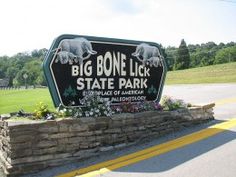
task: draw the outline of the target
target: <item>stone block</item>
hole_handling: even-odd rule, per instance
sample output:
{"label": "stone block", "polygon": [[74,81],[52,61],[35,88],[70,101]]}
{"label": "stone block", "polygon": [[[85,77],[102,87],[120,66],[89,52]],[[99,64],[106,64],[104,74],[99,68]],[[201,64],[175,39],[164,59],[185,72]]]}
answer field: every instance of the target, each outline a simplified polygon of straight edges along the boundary
{"label": "stone block", "polygon": [[44,126],[41,127],[41,125],[38,129],[39,132],[46,133],[56,133],[60,130],[58,130],[58,126],[55,125],[55,126],[46,125]]}
{"label": "stone block", "polygon": [[73,126],[72,124],[69,128],[69,131],[72,132],[77,132],[88,131],[89,129],[88,130],[88,125],[83,124],[85,125],[75,124]]}
{"label": "stone block", "polygon": [[58,133],[49,135],[49,137],[47,138],[52,139],[62,139],[70,137],[71,137],[75,134],[71,134],[70,132],[66,132],[62,133]]}
{"label": "stone block", "polygon": [[19,136],[22,136],[29,135],[33,137],[34,136],[35,137],[39,135],[40,134],[36,131],[38,130],[27,130],[25,131],[20,131],[16,132],[18,131],[12,131],[14,132],[10,131],[9,133],[9,137],[11,138],[15,138]]}
{"label": "stone block", "polygon": [[108,125],[108,123],[106,122],[99,122],[95,123],[97,122],[93,122],[88,124],[89,130],[90,131],[103,130],[107,129]]}
{"label": "stone block", "polygon": [[111,120],[110,117],[97,117],[96,119],[95,117],[95,122],[98,123],[100,122],[107,123]]}
{"label": "stone block", "polygon": [[145,130],[147,128],[144,126],[140,126],[139,125],[138,130]]}
{"label": "stone block", "polygon": [[103,132],[105,133],[109,133],[110,134],[117,133],[121,133],[121,128],[114,128],[112,129],[108,129]]}
{"label": "stone block", "polygon": [[44,148],[48,147],[57,146],[57,141],[55,140],[42,140],[44,141],[39,141],[39,142],[34,144],[33,146],[35,149],[40,148]]}
{"label": "stone block", "polygon": [[47,148],[37,149],[33,150],[33,155],[41,155],[48,154],[52,154],[56,153],[58,148],[56,147],[51,147]]}
{"label": "stone block", "polygon": [[92,148],[94,149],[85,150],[81,150],[74,153],[73,154],[74,158],[76,156],[80,156],[82,158],[90,157],[97,154],[98,150],[98,148]]}
{"label": "stone block", "polygon": [[53,155],[53,159],[62,159],[67,158],[72,156],[72,153],[63,153],[59,154],[55,154]]}
{"label": "stone block", "polygon": [[137,130],[139,128],[135,127],[123,127],[122,130],[124,132],[133,132]]}
{"label": "stone block", "polygon": [[211,109],[214,107],[215,107],[215,103],[208,103],[210,104],[206,104],[202,105],[202,107],[204,110]]}
{"label": "stone block", "polygon": [[109,142],[111,139],[111,135],[100,135],[102,136],[97,136],[95,137],[95,141],[101,142],[101,144],[103,144]]}
{"label": "stone block", "polygon": [[114,148],[114,146],[108,146],[104,147],[100,147],[99,150],[99,151],[103,152],[113,150]]}
{"label": "stone block", "polygon": [[78,143],[74,143],[76,144],[66,144],[64,151],[65,152],[72,152],[80,150],[80,144]]}
{"label": "stone block", "polygon": [[80,132],[75,134],[78,136],[84,137],[91,136],[95,133],[91,131],[87,131],[85,132]]}
{"label": "stone block", "polygon": [[83,118],[79,118],[79,119],[82,125],[83,124],[94,123],[97,121],[95,119],[97,118],[91,117],[81,117]]}
{"label": "stone block", "polygon": [[89,146],[89,148],[94,148],[100,146],[101,143],[99,142],[93,142],[95,143],[90,143]]}
{"label": "stone block", "polygon": [[[68,137],[69,144],[74,144],[88,141],[88,137],[70,137],[69,139]],[[94,138],[95,140],[95,137]]]}
{"label": "stone block", "polygon": [[30,141],[28,142],[15,143],[11,143],[10,145],[10,149],[12,150],[21,149],[31,148],[33,143]]}
{"label": "stone block", "polygon": [[32,149],[30,148],[28,149],[17,149],[13,151],[11,151],[10,156],[13,160],[14,159],[28,156],[32,155]]}
{"label": "stone block", "polygon": [[33,141],[36,137],[29,134],[24,135],[18,136],[12,137],[14,136],[10,137],[10,143],[18,143],[25,142],[29,142]]}
{"label": "stone block", "polygon": [[111,120],[108,125],[108,129],[116,128],[120,128],[125,124],[121,121],[123,120]]}
{"label": "stone block", "polygon": [[53,159],[54,156],[51,154],[47,155],[33,156],[21,158],[11,160],[11,163],[12,165],[21,164],[35,162],[48,161],[46,160]]}
{"label": "stone block", "polygon": [[127,146],[127,143],[123,143],[115,145],[114,146],[115,149],[119,149],[123,148]]}
{"label": "stone block", "polygon": [[69,125],[65,123],[62,123],[58,124],[59,133],[60,132],[68,132],[69,130]]}
{"label": "stone block", "polygon": [[39,133],[37,136],[38,139],[41,140],[45,140],[50,139],[49,136],[51,134],[44,132],[46,133]]}
{"label": "stone block", "polygon": [[60,138],[62,139],[57,139],[58,145],[60,146],[61,145],[70,143],[69,140],[69,138]]}
{"label": "stone block", "polygon": [[111,117],[112,120],[119,120],[130,119],[134,118],[134,114],[128,113],[123,113],[121,114],[116,114]]}
{"label": "stone block", "polygon": [[28,132],[26,131],[32,132],[36,131],[38,128],[38,124],[30,123],[28,124],[23,124],[11,125],[7,128],[10,130],[8,131],[12,133],[17,132],[15,133],[19,132],[17,133],[22,132]]}

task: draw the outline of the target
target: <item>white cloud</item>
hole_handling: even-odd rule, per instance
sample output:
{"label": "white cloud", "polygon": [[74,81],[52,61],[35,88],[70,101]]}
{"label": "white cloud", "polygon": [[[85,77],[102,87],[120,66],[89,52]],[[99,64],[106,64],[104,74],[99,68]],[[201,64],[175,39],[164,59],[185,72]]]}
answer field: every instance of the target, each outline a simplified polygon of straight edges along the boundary
{"label": "white cloud", "polygon": [[0,37],[0,55],[12,55],[18,52],[27,50],[39,49],[44,47],[49,48],[53,39],[61,34],[66,33],[107,37],[120,38],[151,41],[161,43],[165,46],[170,45],[178,45],[181,39],[185,38],[188,43],[197,43],[206,42],[212,40],[218,42],[226,42],[232,40],[236,40],[236,25],[233,20],[236,15],[236,6],[232,6],[212,1],[206,2],[202,0],[196,1],[188,0],[184,1],[166,0],[85,0],[33,0],[8,0],[0,2],[0,20],[1,24]]}

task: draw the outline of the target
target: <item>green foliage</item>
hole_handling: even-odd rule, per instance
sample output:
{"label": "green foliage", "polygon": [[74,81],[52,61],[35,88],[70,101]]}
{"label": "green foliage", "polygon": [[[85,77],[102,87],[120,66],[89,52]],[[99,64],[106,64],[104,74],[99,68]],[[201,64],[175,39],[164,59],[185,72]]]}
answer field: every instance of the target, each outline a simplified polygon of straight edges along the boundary
{"label": "green foliage", "polygon": [[176,56],[176,48],[174,47],[167,47],[166,50],[166,55],[167,53],[166,60],[168,72],[169,71],[174,69],[174,65],[176,58],[175,60]]}
{"label": "green foliage", "polygon": [[83,117],[92,117],[107,116],[111,116],[113,113],[112,108],[111,110],[110,102],[103,99],[100,96],[93,92],[90,92],[86,94],[83,99],[80,100],[80,101],[83,106],[84,107],[76,107],[68,106],[70,107],[65,107],[61,105],[57,108],[58,115],[64,117],[72,117],[76,118]]}
{"label": "green foliage", "polygon": [[[196,44],[197,45],[190,44],[187,46],[183,39],[179,47],[180,48],[173,47],[169,47],[165,48],[160,46],[161,53],[166,59],[168,70],[175,70],[205,66],[216,64],[236,61],[236,42],[231,42],[226,44],[222,43],[218,45],[213,42],[209,42],[201,44],[202,45]],[[46,86],[46,82],[43,73],[41,65],[43,59],[47,52],[47,49],[44,48],[39,50],[34,50],[28,54],[27,52],[19,53],[11,57],[5,56],[0,56],[0,78],[9,78],[9,82],[10,86],[21,86],[25,84],[22,79],[22,75],[23,71],[28,73],[29,77],[26,84],[29,85],[42,85]],[[188,59],[190,55],[190,60]]]}
{"label": "green foliage", "polygon": [[46,85],[45,79],[44,78],[41,63],[42,65],[42,60],[47,51],[46,49],[41,49],[39,50],[35,50],[30,53],[19,53],[11,57],[5,56],[0,57],[0,78],[5,78],[5,77],[9,78],[10,81],[9,86],[20,86],[25,85],[24,79],[22,79],[22,73],[27,73],[29,76],[26,83],[28,85]]}
{"label": "green foliage", "polygon": [[57,115],[60,117],[71,117],[78,118],[83,116],[83,112],[81,108],[79,107],[74,108],[72,107],[67,107],[67,108],[61,105],[55,110],[57,111]]}
{"label": "green foliage", "polygon": [[[236,43],[234,42],[226,43],[228,44],[221,43],[218,45],[213,42],[207,42],[207,43],[199,45],[199,44],[194,45],[189,43],[188,48],[190,56],[190,63],[189,68],[192,68],[204,66],[213,65],[221,63],[225,63],[235,61],[235,51]],[[179,49],[174,47],[167,47],[165,51],[167,55],[166,60],[168,66],[168,70],[175,70],[180,69],[181,64],[178,63],[177,58]]]}
{"label": "green foliage", "polygon": [[86,117],[93,116],[93,117],[104,116],[110,116],[114,113],[113,112],[110,105],[110,101],[103,99],[98,95],[94,92],[90,92],[86,94],[83,99],[80,100],[81,103],[84,107],[84,112]]}
{"label": "green foliage", "polygon": [[134,113],[146,111],[162,110],[162,109],[161,105],[157,102],[149,101],[143,101],[139,103],[126,102],[122,102],[122,103],[118,105],[112,106],[112,111],[113,109],[115,113]]}
{"label": "green foliage", "polygon": [[189,68],[190,62],[190,56],[188,48],[185,41],[183,40],[185,39],[182,39],[181,43],[177,51],[177,54],[175,62],[174,67],[175,70],[184,69],[185,69]]}
{"label": "green foliage", "polygon": [[164,110],[175,110],[181,108],[185,108],[189,105],[183,102],[185,101],[178,99],[174,99],[168,96],[163,96],[161,100],[161,106],[162,106]]}
{"label": "green foliage", "polygon": [[36,119],[41,119],[46,117],[48,113],[49,115],[50,112],[48,108],[48,105],[42,102],[41,102],[36,105],[36,109],[34,111],[34,115]]}
{"label": "green foliage", "polygon": [[216,54],[214,63],[217,64],[219,64],[229,62],[236,61],[236,46],[232,46],[234,47],[230,47],[224,48],[218,51]]}

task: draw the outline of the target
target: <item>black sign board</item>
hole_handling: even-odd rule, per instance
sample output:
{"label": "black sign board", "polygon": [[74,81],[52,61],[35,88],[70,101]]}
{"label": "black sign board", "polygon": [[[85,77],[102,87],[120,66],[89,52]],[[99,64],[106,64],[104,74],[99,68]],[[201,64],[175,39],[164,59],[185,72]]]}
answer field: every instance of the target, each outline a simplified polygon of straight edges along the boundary
{"label": "black sign board", "polygon": [[67,35],[62,35],[54,41],[44,61],[44,71],[55,106],[58,106],[60,103],[65,106],[81,106],[80,101],[88,92],[94,91],[104,99],[109,99],[114,104],[116,104],[127,101],[136,102],[145,101],[159,101],[161,94],[166,72],[166,68],[165,61],[162,55],[159,45],[155,43],[135,41],[94,37],[87,36]]}

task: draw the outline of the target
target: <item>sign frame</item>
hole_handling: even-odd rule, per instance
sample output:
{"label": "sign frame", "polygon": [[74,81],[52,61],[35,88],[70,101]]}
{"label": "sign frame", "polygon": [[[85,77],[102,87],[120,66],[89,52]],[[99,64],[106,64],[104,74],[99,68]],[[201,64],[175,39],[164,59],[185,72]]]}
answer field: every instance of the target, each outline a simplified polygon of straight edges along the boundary
{"label": "sign frame", "polygon": [[[43,69],[47,84],[55,107],[58,107],[61,103],[63,106],[67,107],[69,106],[64,105],[60,97],[60,95],[55,81],[54,76],[51,69],[51,64],[54,58],[53,57],[53,51],[57,50],[57,48],[62,40],[67,39],[84,38],[92,42],[95,41],[95,42],[104,43],[112,43],[124,45],[133,45],[137,46],[142,43],[145,43],[158,48],[162,56],[163,56],[162,52],[160,49],[160,45],[156,43],[152,42],[142,41],[131,40],[121,39],[110,38],[102,37],[89,36],[81,35],[68,34],[65,34],[58,36],[53,42],[44,59],[43,64]],[[162,94],[164,83],[166,78],[167,68],[166,64],[165,59],[161,60],[161,61],[163,69],[161,81],[156,100],[155,101],[159,102]],[[81,106],[71,106],[74,107],[83,107]]]}

